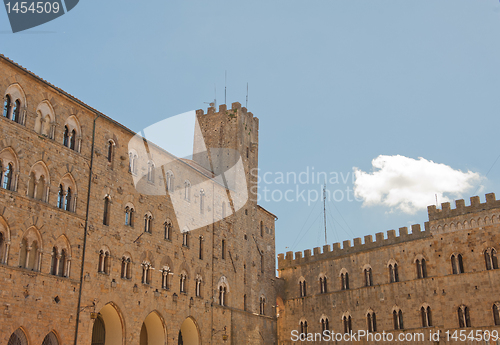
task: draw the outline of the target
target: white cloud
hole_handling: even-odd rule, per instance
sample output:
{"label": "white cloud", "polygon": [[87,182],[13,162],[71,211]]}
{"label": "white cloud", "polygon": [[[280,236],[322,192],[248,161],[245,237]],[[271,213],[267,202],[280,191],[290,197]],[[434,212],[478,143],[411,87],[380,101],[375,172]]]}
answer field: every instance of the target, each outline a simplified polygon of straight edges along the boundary
{"label": "white cloud", "polygon": [[482,180],[481,174],[468,171],[464,173],[449,166],[431,161],[422,158],[414,159],[399,155],[393,156],[381,155],[372,160],[373,172],[365,172],[354,166],[355,179],[354,186],[355,197],[363,200],[363,206],[382,205],[390,207],[391,211],[398,209],[406,213],[412,214],[421,209],[426,209],[428,205],[435,204],[435,195],[437,194],[439,202],[448,202],[452,199],[460,199],[463,193],[472,188],[478,182]]}

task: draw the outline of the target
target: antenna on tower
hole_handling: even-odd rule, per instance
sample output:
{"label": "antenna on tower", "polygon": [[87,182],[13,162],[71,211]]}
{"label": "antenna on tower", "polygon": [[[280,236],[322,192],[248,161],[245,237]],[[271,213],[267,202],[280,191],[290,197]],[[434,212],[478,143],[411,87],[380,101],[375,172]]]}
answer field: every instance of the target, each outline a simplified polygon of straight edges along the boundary
{"label": "antenna on tower", "polygon": [[227,104],[226,96],[227,94],[227,69],[225,72],[225,100],[224,104]]}
{"label": "antenna on tower", "polygon": [[327,239],[327,231],[326,214],[326,180],[323,189],[323,196],[324,214],[324,219],[325,237],[325,245],[328,244]]}
{"label": "antenna on tower", "polygon": [[246,102],[246,106],[245,106],[248,110],[248,81],[247,83],[247,87]]}

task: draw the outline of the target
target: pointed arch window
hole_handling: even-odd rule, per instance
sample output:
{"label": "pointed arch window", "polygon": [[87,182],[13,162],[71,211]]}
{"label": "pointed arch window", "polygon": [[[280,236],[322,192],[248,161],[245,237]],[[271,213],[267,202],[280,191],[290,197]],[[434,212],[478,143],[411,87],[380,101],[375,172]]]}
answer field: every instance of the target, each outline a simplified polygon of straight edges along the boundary
{"label": "pointed arch window", "polygon": [[110,268],[110,252],[106,249],[101,249],[99,253],[98,272],[99,273],[109,274]]}
{"label": "pointed arch window", "polygon": [[133,226],[134,214],[134,208],[130,206],[126,206],[125,209],[125,225],[129,226]]}
{"label": "pointed arch window", "polygon": [[430,306],[424,307],[426,306],[422,306],[421,309],[421,315],[422,323],[422,327],[431,327],[432,325],[431,310]]}
{"label": "pointed arch window", "polygon": [[341,274],[341,290],[348,290],[349,288],[349,277],[348,272],[344,272],[342,273]]}
{"label": "pointed arch window", "polygon": [[329,319],[325,317],[322,317],[321,320],[321,324],[322,332],[327,331],[325,330],[329,331],[330,330],[329,325]]}
{"label": "pointed arch window", "polygon": [[320,293],[327,293],[327,277],[325,276],[323,276],[319,278],[320,286]]}
{"label": "pointed arch window", "polygon": [[138,156],[137,154],[133,152],[129,152],[129,172],[133,174],[137,174],[137,160]]}
{"label": "pointed arch window", "polygon": [[170,270],[169,266],[164,266],[161,271],[162,275],[162,289],[167,290],[169,289],[170,283],[169,275],[171,275],[172,274]]}
{"label": "pointed arch window", "polygon": [[471,327],[470,317],[469,312],[469,308],[466,306],[463,305],[459,307],[457,311],[458,316],[459,326],[460,328]]}
{"label": "pointed arch window", "polygon": [[495,326],[496,325],[500,325],[500,303],[495,303],[492,308],[493,312],[493,317]]}
{"label": "pointed arch window", "polygon": [[351,333],[352,331],[352,319],[350,315],[344,315],[343,318],[343,324],[344,334],[347,333]]}
{"label": "pointed arch window", "polygon": [[183,238],[182,245],[185,247],[189,247],[188,234],[188,232],[186,231],[182,233],[182,240]]}
{"label": "pointed arch window", "polygon": [[145,214],[144,219],[144,232],[151,233],[152,233],[152,215],[150,214]]}
{"label": "pointed arch window", "polygon": [[220,286],[219,287],[219,305],[221,306],[225,306],[226,304],[226,299],[227,287],[223,285],[222,285]]}
{"label": "pointed arch window", "polygon": [[169,240],[171,240],[172,232],[172,225],[170,221],[166,221],[164,224],[164,239]]}
{"label": "pointed arch window", "polygon": [[114,142],[111,140],[108,141],[107,154],[107,159],[109,163],[111,163],[113,162],[114,152]]}
{"label": "pointed arch window", "polygon": [[464,273],[463,258],[461,254],[455,255],[454,253],[451,257],[452,270],[453,274],[459,274]]}
{"label": "pointed arch window", "polygon": [[124,279],[131,279],[131,259],[129,256],[125,255],[122,257],[121,266],[121,278]]}
{"label": "pointed arch window", "polygon": [[369,312],[368,312],[366,317],[367,319],[368,332],[376,332],[377,330],[376,320],[376,316],[375,312],[371,311]]}
{"label": "pointed arch window", "polygon": [[398,267],[397,263],[392,263],[390,264],[389,265],[389,271],[390,279],[390,283],[399,282],[399,278]]}
{"label": "pointed arch window", "polygon": [[261,296],[260,299],[260,315],[265,315],[265,308],[266,300],[264,296]]}
{"label": "pointed arch window", "polygon": [[305,297],[307,292],[306,289],[306,282],[305,280],[301,280],[299,283],[300,295],[300,297]]}
{"label": "pointed arch window", "polygon": [[394,328],[395,330],[399,330],[404,329],[403,322],[403,314],[401,310],[393,310],[393,320]]}
{"label": "pointed arch window", "polygon": [[365,285],[366,287],[373,286],[373,283],[372,268],[370,267],[364,269]]}
{"label": "pointed arch window", "polygon": [[417,259],[416,262],[417,278],[420,279],[427,278],[426,260],[423,258],[419,259]]}
{"label": "pointed arch window", "polygon": [[486,267],[487,270],[496,269],[498,269],[498,262],[496,250],[492,248],[493,249],[489,249],[485,250],[484,254]]}
{"label": "pointed arch window", "polygon": [[300,321],[300,330],[302,334],[307,334],[308,332],[308,326],[307,321]]}

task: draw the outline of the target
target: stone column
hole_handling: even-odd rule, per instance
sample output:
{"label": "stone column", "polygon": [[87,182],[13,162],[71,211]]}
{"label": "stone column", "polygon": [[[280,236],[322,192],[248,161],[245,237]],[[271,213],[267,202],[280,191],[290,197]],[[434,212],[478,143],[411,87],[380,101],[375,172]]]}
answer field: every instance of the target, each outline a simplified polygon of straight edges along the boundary
{"label": "stone column", "polygon": [[10,246],[10,241],[6,241],[5,251],[4,253],[4,257],[2,259],[2,263],[4,264],[8,264],[8,257]]}
{"label": "stone column", "polygon": [[30,256],[30,252],[32,248],[33,247],[29,246],[26,249],[26,256],[24,268],[28,268]]}

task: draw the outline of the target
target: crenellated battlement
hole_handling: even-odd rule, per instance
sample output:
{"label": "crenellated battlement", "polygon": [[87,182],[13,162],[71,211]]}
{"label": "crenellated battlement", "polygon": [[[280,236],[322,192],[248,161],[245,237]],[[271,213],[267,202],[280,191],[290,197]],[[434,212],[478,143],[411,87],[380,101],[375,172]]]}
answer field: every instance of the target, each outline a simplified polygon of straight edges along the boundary
{"label": "crenellated battlement", "polygon": [[431,236],[429,225],[426,221],[423,232],[419,223],[411,226],[411,233],[408,233],[408,227],[399,228],[399,236],[396,236],[396,230],[388,230],[385,237],[383,232],[375,233],[375,241],[371,235],[364,236],[364,242],[359,238],[354,238],[352,245],[350,240],[343,241],[342,245],[339,243],[335,243],[331,246],[327,245],[322,246],[322,252],[320,247],[313,248],[313,254],[309,248],[303,252],[295,252],[295,258],[292,250],[284,254],[278,254],[278,268],[281,269],[293,266],[317,261],[327,259],[331,259],[386,246],[425,238]]}
{"label": "crenellated battlement", "polygon": [[253,113],[248,111],[246,107],[242,107],[239,102],[235,102],[231,104],[231,109],[227,109],[227,105],[223,104],[219,105],[219,108],[217,112],[215,107],[212,102],[211,105],[207,110],[206,114],[203,109],[196,110],[196,115],[198,116],[213,115],[217,115],[221,114],[226,115],[230,117],[236,117],[240,114],[247,115],[250,120],[258,121],[258,119],[254,117]]}
{"label": "crenellated battlement", "polygon": [[486,199],[486,203],[480,203],[480,198],[477,196],[470,197],[470,206],[465,206],[465,201],[462,199],[455,201],[455,208],[451,209],[449,202],[441,203],[441,209],[437,209],[435,205],[428,206],[428,213],[429,221],[432,221],[446,218],[459,216],[497,208],[500,208],[500,200],[496,200],[494,193],[490,193],[485,195]]}

